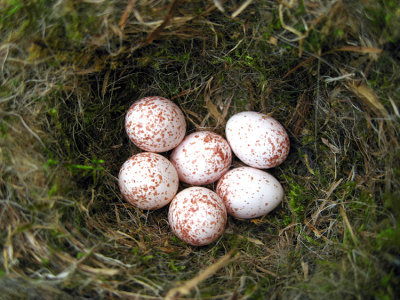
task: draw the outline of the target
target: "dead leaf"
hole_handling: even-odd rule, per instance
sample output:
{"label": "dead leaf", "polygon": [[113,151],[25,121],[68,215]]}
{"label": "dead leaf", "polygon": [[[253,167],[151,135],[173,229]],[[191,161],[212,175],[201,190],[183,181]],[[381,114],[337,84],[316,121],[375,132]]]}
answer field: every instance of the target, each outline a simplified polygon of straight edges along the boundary
{"label": "dead leaf", "polygon": [[94,268],[87,265],[80,264],[80,265],[77,267],[83,271],[85,271],[94,274],[111,276],[115,275],[119,273],[119,270],[115,269],[105,268]]}
{"label": "dead leaf", "polygon": [[330,150],[335,154],[337,154],[341,152],[339,148],[332,144],[326,139],[325,138],[321,138],[321,139],[323,143],[324,144],[329,147]]}
{"label": "dead leaf", "polygon": [[368,86],[367,85],[362,83],[363,84],[358,85],[353,82],[350,82],[348,86],[351,91],[360,98],[362,102],[372,110],[375,114],[384,118],[388,118],[388,113],[387,111],[379,100],[377,96],[373,90]]}
{"label": "dead leaf", "polygon": [[232,99],[233,99],[234,94],[232,94],[228,99],[224,105],[224,107],[222,115],[223,120],[225,120],[228,114],[228,113]]}
{"label": "dead leaf", "polygon": [[368,54],[366,53],[373,54],[379,54],[383,52],[383,49],[370,47],[352,46],[344,46],[346,47],[336,48],[338,49],[333,49],[332,52],[358,52],[364,54]]}
{"label": "dead leaf", "polygon": [[293,116],[286,122],[286,126],[290,128],[295,136],[297,136],[301,133],[304,128],[306,120],[310,118],[309,113],[311,107],[311,103],[310,96],[307,92],[304,92],[300,97],[297,103]]}
{"label": "dead leaf", "polygon": [[103,99],[105,95],[107,90],[109,78],[110,72],[110,71],[109,69],[106,73],[103,81],[102,90],[101,95],[102,93],[102,97]]}
{"label": "dead leaf", "polygon": [[224,124],[225,122],[224,118],[220,112],[219,111],[217,106],[212,102],[210,98],[212,92],[211,85],[211,81],[213,80],[213,76],[208,82],[205,89],[204,94],[204,100],[209,113],[212,115],[217,122],[216,126],[217,128],[220,124]]}
{"label": "dead leaf", "polygon": [[301,266],[304,274],[304,280],[306,281],[308,280],[309,268],[307,263],[302,260],[301,262]]}
{"label": "dead leaf", "polygon": [[245,84],[248,90],[250,99],[249,106],[247,109],[251,111],[254,110],[255,106],[255,93],[254,88],[251,82],[247,77],[244,81]]}
{"label": "dead leaf", "polygon": [[273,36],[272,36],[268,39],[267,43],[268,43],[275,46],[279,43],[278,42],[277,38],[276,38]]}
{"label": "dead leaf", "polygon": [[208,110],[213,117],[217,120],[217,124],[222,123],[224,122],[222,115],[219,111],[216,105],[212,102],[208,96],[206,96],[205,99],[206,105]]}

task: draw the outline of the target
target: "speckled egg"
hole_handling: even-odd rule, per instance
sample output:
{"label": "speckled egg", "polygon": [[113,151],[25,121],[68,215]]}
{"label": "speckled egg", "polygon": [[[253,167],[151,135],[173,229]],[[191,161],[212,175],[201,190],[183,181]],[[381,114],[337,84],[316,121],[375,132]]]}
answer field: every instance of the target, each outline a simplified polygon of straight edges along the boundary
{"label": "speckled egg", "polygon": [[179,179],[183,182],[195,185],[205,185],[217,181],[228,169],[231,164],[232,158],[232,153],[228,142],[221,136],[215,133],[208,131],[199,131],[186,136],[180,145],[174,149],[170,157],[171,162],[173,163],[178,173]]}
{"label": "speckled egg", "polygon": [[289,138],[287,133],[283,126],[275,119],[264,114],[252,111],[247,111],[233,115],[228,121],[226,125],[226,137],[235,155],[244,163],[252,167],[263,169],[275,167],[282,163],[288,155],[290,146]]}
{"label": "speckled egg", "polygon": [[160,208],[168,204],[173,198],[176,195],[179,183],[178,175],[174,167],[169,160],[161,155],[154,153],[145,152],[134,155],[124,162],[120,170],[118,178],[120,190],[123,196],[128,202],[137,207],[142,209],[151,210]]}
{"label": "speckled egg", "polygon": [[200,246],[210,244],[223,234],[227,219],[226,209],[222,200],[215,192],[203,187],[190,187],[178,193],[172,201],[170,205],[168,215],[169,223],[174,233],[182,240],[194,246]]}
{"label": "speckled egg", "polygon": [[186,124],[184,115],[177,105],[165,98],[156,96],[152,96],[143,98],[135,102],[129,109],[125,118],[125,129],[130,139],[135,145],[144,150],[152,152],[164,152],[175,148],[184,138],[186,131]]}
{"label": "speckled egg", "polygon": [[244,218],[246,219],[259,217],[268,213],[278,206],[282,201],[284,194],[283,188],[277,179],[268,173],[259,169],[248,167],[240,167],[231,170],[224,175],[219,181],[217,185],[216,192],[224,201],[228,214],[238,218]]}

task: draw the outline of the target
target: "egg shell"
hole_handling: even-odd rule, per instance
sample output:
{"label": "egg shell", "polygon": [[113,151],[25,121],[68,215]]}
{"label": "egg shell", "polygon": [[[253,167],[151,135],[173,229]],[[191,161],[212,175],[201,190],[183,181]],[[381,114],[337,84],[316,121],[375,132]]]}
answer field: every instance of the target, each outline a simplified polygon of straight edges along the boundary
{"label": "egg shell", "polygon": [[131,141],[140,148],[146,151],[158,153],[168,151],[176,147],[184,138],[186,131],[186,125],[185,118],[182,112],[176,104],[166,98],[155,96],[149,96],[141,99],[135,102],[128,110],[125,119],[125,129]]}
{"label": "egg shell", "polygon": [[284,195],[284,191],[278,180],[270,174],[259,169],[248,167],[240,167],[231,170],[224,175],[219,181],[217,185],[216,192],[224,201],[228,214],[238,218],[244,218],[246,219],[259,217],[268,213],[278,206],[282,200]]}
{"label": "egg shell", "polygon": [[170,226],[174,233],[182,240],[193,246],[203,246],[211,243],[221,236],[225,228],[227,217],[226,209],[222,200],[215,192],[203,187],[190,187],[178,193],[170,204],[168,216]]}
{"label": "egg shell", "polygon": [[120,170],[118,178],[120,191],[125,199],[133,205],[139,208],[147,210],[151,210],[160,208],[168,204],[176,194],[178,189],[179,181],[177,173],[174,167],[169,160],[161,155],[154,153],[145,152],[134,155],[124,162]]}
{"label": "egg shell", "polygon": [[221,136],[213,132],[207,131],[202,131],[200,132],[196,132],[186,136],[180,145],[174,149],[170,157],[171,162],[173,163],[178,173],[179,179],[183,182],[194,185],[205,185],[217,181],[230,167],[232,159],[232,151],[227,141]]}
{"label": "egg shell", "polygon": [[275,167],[282,163],[288,155],[290,147],[289,137],[285,129],[278,121],[271,117],[264,114],[252,111],[247,111],[233,115],[228,121],[226,125],[226,137],[235,155],[244,163],[252,167],[263,169]]}

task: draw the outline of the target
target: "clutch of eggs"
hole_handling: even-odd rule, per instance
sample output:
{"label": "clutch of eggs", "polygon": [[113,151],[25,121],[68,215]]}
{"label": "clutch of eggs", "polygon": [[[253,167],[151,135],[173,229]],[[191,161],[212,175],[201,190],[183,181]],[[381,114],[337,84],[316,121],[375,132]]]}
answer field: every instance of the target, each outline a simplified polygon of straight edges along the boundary
{"label": "clutch of eggs", "polygon": [[[243,112],[233,115],[226,124],[226,141],[222,136],[210,131],[195,132],[186,136],[186,123],[183,113],[175,103],[163,97],[154,96],[142,98],[131,105],[125,117],[125,129],[131,141],[140,148],[148,152],[136,154],[129,158],[122,166],[119,173],[119,186],[124,199],[139,208],[149,210],[161,208],[171,202],[168,215],[171,228],[178,237],[191,245],[198,246],[210,244],[223,234],[228,214],[238,218],[246,219],[259,217],[270,212],[283,200],[284,192],[281,183],[270,174],[262,170],[274,167],[282,163],[288,155],[290,144],[287,133],[281,124],[273,118],[261,113],[250,111]],[[205,185],[218,181],[215,192],[203,187],[190,187],[177,194],[179,181],[193,185]],[[228,171],[232,161],[232,151],[246,166]],[[158,153],[165,152],[173,149],[169,160]]]}

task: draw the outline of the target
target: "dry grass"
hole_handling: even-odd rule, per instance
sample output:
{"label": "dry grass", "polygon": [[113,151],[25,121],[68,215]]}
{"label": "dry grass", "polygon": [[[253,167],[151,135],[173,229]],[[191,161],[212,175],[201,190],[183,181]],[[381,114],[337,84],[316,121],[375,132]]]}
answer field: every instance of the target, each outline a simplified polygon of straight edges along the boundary
{"label": "dry grass", "polygon": [[[52,1],[41,0],[29,1],[12,0],[0,2],[0,83],[1,203],[0,216],[0,290],[4,299],[107,298],[157,299],[167,296],[212,299],[327,299],[338,297],[349,299],[393,299],[400,293],[399,232],[399,126],[400,72],[398,52],[400,11],[397,1],[362,1],[352,4],[341,1],[216,1]],[[207,128],[223,134],[225,121],[234,113],[245,110],[264,111],[281,121],[288,130],[292,145],[288,160],[271,172],[283,183],[286,194],[283,204],[272,213],[257,220],[245,221],[230,218],[224,235],[215,243],[205,247],[191,247],[180,241],[169,230],[166,208],[152,212],[141,211],[129,205],[121,198],[116,181],[119,168],[125,159],[139,150],[128,141],[123,126],[124,114],[133,101],[147,95],[160,95],[174,100],[184,111],[190,131]]]}

